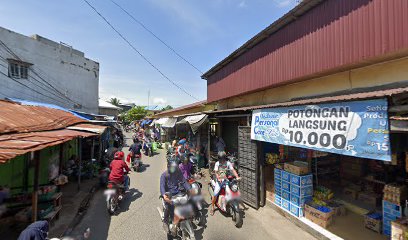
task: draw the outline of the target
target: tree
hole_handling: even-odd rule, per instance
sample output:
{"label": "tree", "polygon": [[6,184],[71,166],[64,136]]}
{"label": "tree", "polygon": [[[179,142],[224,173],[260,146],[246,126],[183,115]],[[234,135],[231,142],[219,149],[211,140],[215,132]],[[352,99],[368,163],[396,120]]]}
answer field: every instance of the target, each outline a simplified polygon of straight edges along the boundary
{"label": "tree", "polygon": [[170,105],[168,105],[160,110],[164,111],[169,110],[170,110],[174,108]]}
{"label": "tree", "polygon": [[109,104],[110,102],[111,104],[116,106],[120,106],[120,104],[121,104],[119,99],[117,98],[112,98],[109,100]]}
{"label": "tree", "polygon": [[125,113],[124,118],[126,122],[131,122],[137,120],[143,119],[147,114],[147,111],[144,106],[134,106],[134,107]]}

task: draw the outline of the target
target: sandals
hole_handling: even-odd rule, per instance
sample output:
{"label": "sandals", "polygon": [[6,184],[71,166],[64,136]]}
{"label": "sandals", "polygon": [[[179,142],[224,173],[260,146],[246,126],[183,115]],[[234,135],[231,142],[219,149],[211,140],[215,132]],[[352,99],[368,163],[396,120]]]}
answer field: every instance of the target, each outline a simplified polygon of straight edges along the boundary
{"label": "sandals", "polygon": [[210,210],[210,215],[213,216],[214,216],[215,210],[213,209]]}

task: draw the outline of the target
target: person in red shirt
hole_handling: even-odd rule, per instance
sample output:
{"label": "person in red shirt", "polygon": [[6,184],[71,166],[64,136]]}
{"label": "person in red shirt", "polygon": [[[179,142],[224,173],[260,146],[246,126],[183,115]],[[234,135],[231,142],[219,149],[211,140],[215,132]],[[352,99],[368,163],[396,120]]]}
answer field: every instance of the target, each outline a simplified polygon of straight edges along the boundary
{"label": "person in red shirt", "polygon": [[122,184],[123,182],[125,189],[125,191],[128,191],[129,183],[129,178],[126,174],[125,176],[125,171],[130,172],[131,171],[127,164],[125,163],[124,158],[124,153],[121,151],[119,151],[115,153],[114,158],[111,163],[110,165],[110,169],[111,171],[109,177],[109,181],[111,181],[117,184]]}

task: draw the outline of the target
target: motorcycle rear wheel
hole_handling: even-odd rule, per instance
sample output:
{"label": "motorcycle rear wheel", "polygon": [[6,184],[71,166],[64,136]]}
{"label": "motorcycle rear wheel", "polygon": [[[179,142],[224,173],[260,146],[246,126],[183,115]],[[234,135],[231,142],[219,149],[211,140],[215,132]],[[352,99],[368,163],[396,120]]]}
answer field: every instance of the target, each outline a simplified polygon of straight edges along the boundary
{"label": "motorcycle rear wheel", "polygon": [[112,215],[115,213],[116,209],[116,205],[113,198],[110,198],[107,203],[107,209],[109,214]]}

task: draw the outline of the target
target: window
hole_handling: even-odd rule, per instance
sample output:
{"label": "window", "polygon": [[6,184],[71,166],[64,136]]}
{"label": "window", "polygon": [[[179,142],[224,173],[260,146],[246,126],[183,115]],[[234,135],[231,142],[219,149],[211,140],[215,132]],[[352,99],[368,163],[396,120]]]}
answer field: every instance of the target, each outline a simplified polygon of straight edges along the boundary
{"label": "window", "polygon": [[21,62],[9,61],[9,76],[13,78],[28,79],[28,71],[30,64]]}

